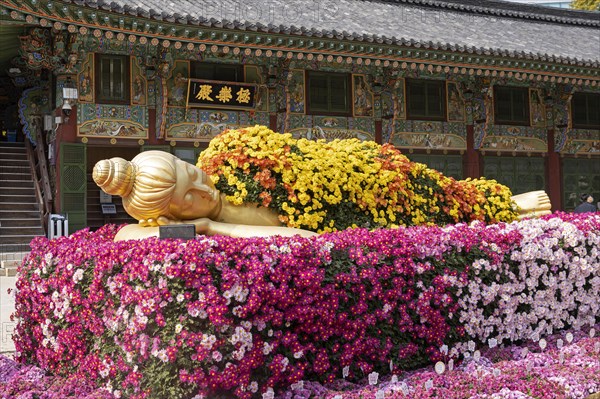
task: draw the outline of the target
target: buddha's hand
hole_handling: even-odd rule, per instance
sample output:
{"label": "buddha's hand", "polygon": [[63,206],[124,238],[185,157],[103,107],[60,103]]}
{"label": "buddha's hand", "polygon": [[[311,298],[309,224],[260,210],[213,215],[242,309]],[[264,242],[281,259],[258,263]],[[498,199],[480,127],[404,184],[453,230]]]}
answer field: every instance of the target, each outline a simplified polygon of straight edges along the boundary
{"label": "buddha's hand", "polygon": [[518,216],[518,220],[523,220],[523,219],[540,217],[546,215],[553,213],[549,210],[540,210],[538,211],[532,211],[528,213],[521,214]]}
{"label": "buddha's hand", "polygon": [[188,224],[194,224],[193,221],[183,221],[176,219],[172,219],[165,216],[160,216],[156,218],[142,219],[138,222],[141,227],[157,227],[165,225]]}
{"label": "buddha's hand", "polygon": [[551,213],[551,202],[547,194],[543,191],[539,190],[513,196],[512,199],[516,205],[519,213],[518,219],[521,219],[546,215]]}
{"label": "buddha's hand", "polygon": [[[150,218],[148,219],[140,219],[138,222],[138,224],[142,227],[157,227],[161,225],[158,223],[158,219]],[[158,218],[163,218],[162,216]]]}
{"label": "buddha's hand", "polygon": [[138,222],[139,225],[143,227],[155,227],[162,226],[170,224],[176,224],[177,220],[172,220],[168,218],[165,216],[160,216],[156,218],[140,219]]}

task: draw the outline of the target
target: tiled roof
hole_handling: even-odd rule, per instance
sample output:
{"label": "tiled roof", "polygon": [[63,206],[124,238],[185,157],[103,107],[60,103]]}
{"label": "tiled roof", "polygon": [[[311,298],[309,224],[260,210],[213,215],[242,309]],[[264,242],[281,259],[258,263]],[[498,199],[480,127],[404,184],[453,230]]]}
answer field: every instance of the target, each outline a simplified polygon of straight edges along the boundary
{"label": "tiled roof", "polygon": [[564,62],[589,61],[596,65],[600,59],[600,13],[584,12],[489,0],[453,0],[449,1],[427,0],[217,0],[194,1],[190,0],[71,0],[71,2],[88,7],[98,8],[134,16],[183,24],[301,35],[434,48],[444,48],[462,52],[485,53]]}

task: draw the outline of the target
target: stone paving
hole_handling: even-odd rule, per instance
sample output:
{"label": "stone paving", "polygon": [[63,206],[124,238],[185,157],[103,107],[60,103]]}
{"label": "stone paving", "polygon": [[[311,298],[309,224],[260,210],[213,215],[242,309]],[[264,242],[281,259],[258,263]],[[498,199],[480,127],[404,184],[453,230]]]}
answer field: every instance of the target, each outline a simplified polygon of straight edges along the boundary
{"label": "stone paving", "polygon": [[[14,312],[15,302],[15,290],[16,279],[15,275],[18,267],[24,258],[28,253],[28,251],[17,251],[19,252],[4,251],[2,246],[0,246],[0,354],[10,354],[14,353],[15,349],[12,339],[12,335],[16,325],[16,322],[10,320],[10,316]],[[8,292],[9,288],[13,290],[10,295]]]}
{"label": "stone paving", "polygon": [[[15,300],[14,291],[16,279],[15,277],[8,277],[2,276],[0,279],[0,354],[12,354],[15,350],[12,338],[12,334],[15,328],[16,323],[10,320],[10,315],[14,312]],[[8,289],[13,289],[12,293],[8,295]]]}

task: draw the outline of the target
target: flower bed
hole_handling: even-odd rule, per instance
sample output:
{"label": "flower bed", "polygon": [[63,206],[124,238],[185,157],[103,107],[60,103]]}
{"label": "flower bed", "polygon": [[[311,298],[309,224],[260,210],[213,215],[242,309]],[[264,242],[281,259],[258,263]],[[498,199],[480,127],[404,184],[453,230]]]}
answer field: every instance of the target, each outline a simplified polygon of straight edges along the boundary
{"label": "flower bed", "polygon": [[190,397],[194,395],[251,397],[281,389],[303,380],[330,382],[347,373],[348,380],[359,380],[372,372],[389,373],[391,360],[394,370],[409,369],[464,352],[470,340],[497,345],[527,339],[536,340],[559,329],[595,324],[600,313],[597,299],[600,294],[600,215],[563,215],[509,224],[385,229],[370,232],[358,229],[312,237],[237,239],[226,237],[203,237],[190,241],[148,239],[143,241],[112,242],[116,227],[110,225],[95,233],[83,232],[55,240],[37,239],[20,270],[16,300],[18,323],[14,341],[21,361],[34,364],[59,375],[73,374],[127,397]]}
{"label": "flower bed", "polygon": [[[304,382],[293,386],[279,396],[282,399],[307,399],[311,398],[336,399],[384,398],[388,399],[427,398],[462,399],[592,399],[598,397],[594,393],[600,392],[600,382],[597,377],[600,372],[600,339],[594,334],[598,326],[585,331],[566,331],[547,338],[547,348],[543,351],[537,342],[530,341],[520,346],[512,345],[502,348],[482,349],[480,359],[473,359],[472,352],[466,352],[470,356],[451,370],[447,369],[439,374],[431,367],[409,372],[399,376],[385,377],[380,380],[373,375],[368,379],[355,384],[340,379],[332,384],[325,385],[315,382]],[[573,338],[572,343],[567,342],[570,333]],[[592,332],[593,338],[588,335],[588,331]]]}
{"label": "flower bed", "polygon": [[116,399],[111,393],[103,389],[95,389],[93,384],[88,381],[72,377],[63,378],[55,376],[48,375],[41,369],[35,366],[19,366],[15,361],[0,354],[0,397],[4,399],[109,399]]}
{"label": "flower bed", "polygon": [[[374,398],[399,399],[415,398],[474,399],[597,399],[598,395],[589,395],[600,390],[600,383],[597,376],[600,371],[600,337],[590,337],[582,331],[571,331],[574,341],[570,345],[567,339],[569,333],[565,332],[547,338],[548,348],[542,351],[538,343],[530,342],[526,345],[482,350],[482,356],[476,361],[468,351],[469,357],[451,370],[438,374],[430,367],[392,376],[371,376],[358,383],[352,383],[341,378],[327,385],[311,381],[298,382],[277,395],[277,399],[370,399]],[[47,375],[41,370],[33,366],[20,367],[13,360],[0,356],[0,392],[10,397],[25,398],[38,397],[42,399],[115,399],[113,395],[103,389],[92,389],[94,384],[72,378],[65,379]],[[588,330],[595,332],[600,326]]]}

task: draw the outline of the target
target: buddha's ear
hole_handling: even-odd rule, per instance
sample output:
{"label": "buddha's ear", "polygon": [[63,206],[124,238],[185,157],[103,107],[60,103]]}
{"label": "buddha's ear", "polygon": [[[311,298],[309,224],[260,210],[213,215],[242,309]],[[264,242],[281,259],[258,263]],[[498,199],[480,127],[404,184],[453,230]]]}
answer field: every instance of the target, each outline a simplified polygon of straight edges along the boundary
{"label": "buddha's ear", "polygon": [[197,192],[201,193],[202,197],[203,198],[207,200],[212,201],[216,200],[218,196],[218,190],[215,189],[211,184],[201,183],[200,184],[196,183],[193,185]]}
{"label": "buddha's ear", "polygon": [[200,190],[202,191],[198,191],[198,192],[203,200],[210,201],[215,201],[211,192],[206,190]]}
{"label": "buddha's ear", "polygon": [[[185,194],[184,199],[184,207],[187,207],[192,205],[194,200],[194,196],[192,192],[190,191],[189,191]],[[197,192],[201,194],[202,192],[200,191]]]}

